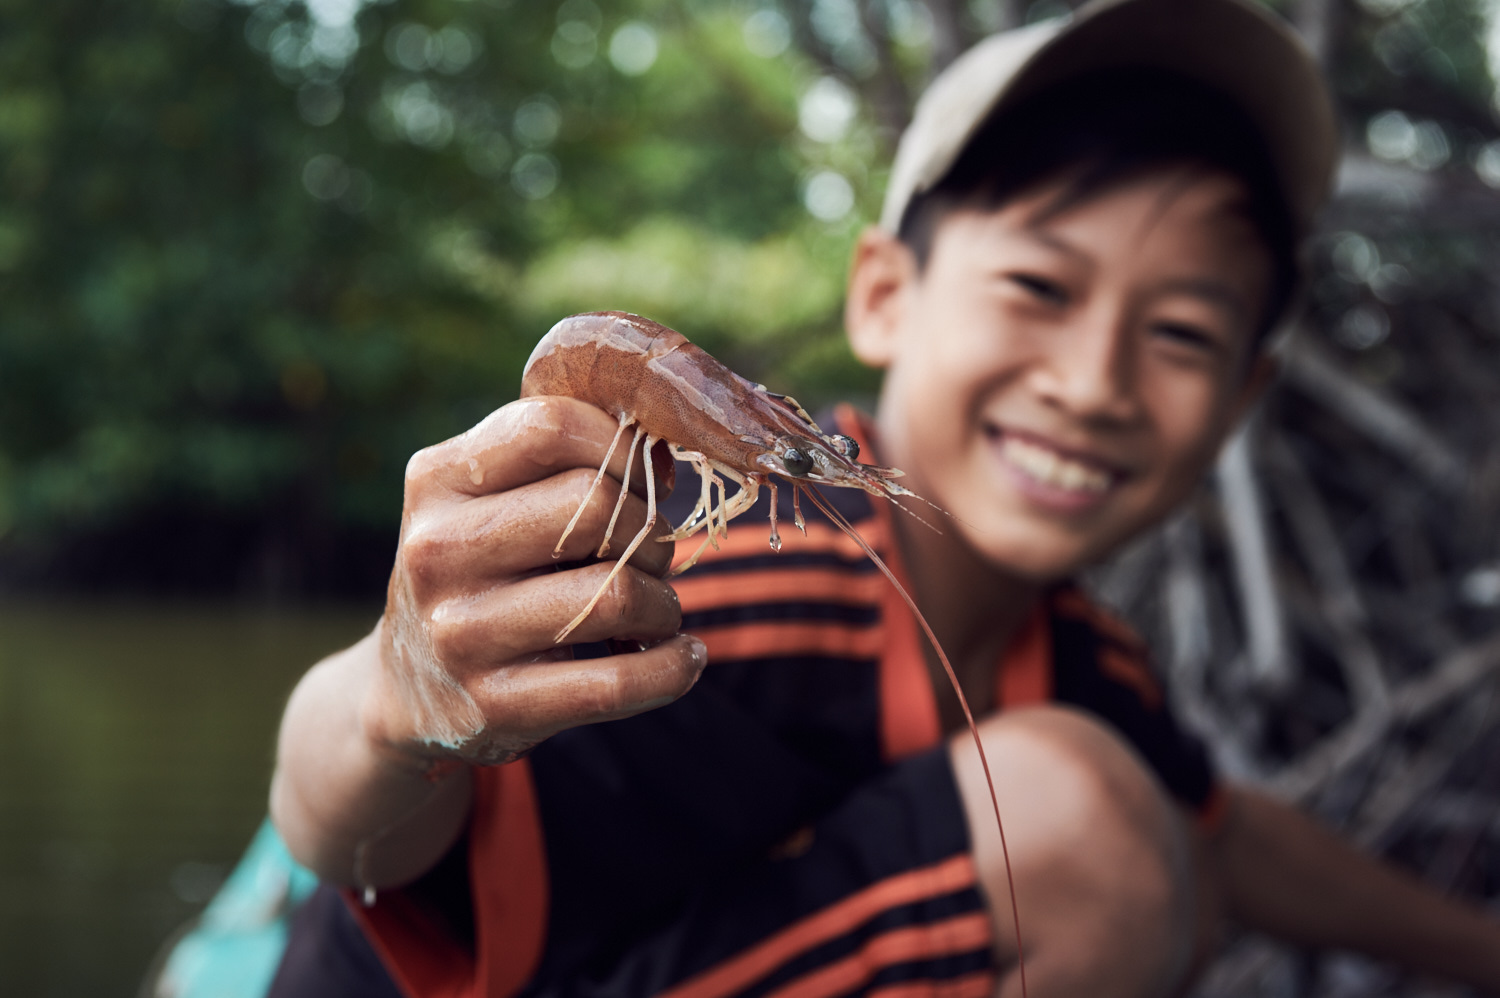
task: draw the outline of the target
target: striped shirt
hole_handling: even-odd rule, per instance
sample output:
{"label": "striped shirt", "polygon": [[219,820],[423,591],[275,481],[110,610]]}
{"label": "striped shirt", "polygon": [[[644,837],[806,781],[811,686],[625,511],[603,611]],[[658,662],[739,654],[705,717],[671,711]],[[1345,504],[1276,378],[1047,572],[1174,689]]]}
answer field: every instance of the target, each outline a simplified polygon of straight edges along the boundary
{"label": "striped shirt", "polygon": [[[995,984],[989,929],[942,745],[943,734],[916,624],[899,596],[854,541],[808,507],[806,537],[785,528],[781,553],[767,549],[765,495],[713,553],[674,582],[684,610],[682,629],[705,640],[710,664],[694,690],[674,704],[636,717],[564,731],[516,763],[478,771],[467,855],[473,931],[455,932],[415,898],[395,891],[361,914],[366,930],[411,995],[553,995],[818,998],[854,993],[895,996],[988,994]],[[996,668],[998,709],[1057,700],[1090,710],[1116,727],[1181,801],[1210,814],[1218,797],[1203,751],[1175,725],[1135,634],[1067,586],[1042,601]],[[900,575],[888,504],[842,489],[824,493]],[[816,821],[819,835],[854,841],[827,869],[806,867],[821,854],[807,843]],[[913,845],[914,861],[894,857],[884,840],[860,841],[861,828]],[[851,409],[839,412],[840,431],[865,436]],[[857,791],[885,780],[894,789],[860,798]],[[697,490],[681,488],[676,523]],[[914,810],[890,810],[896,798],[922,801]],[[782,523],[790,524],[790,490],[782,489]]]}

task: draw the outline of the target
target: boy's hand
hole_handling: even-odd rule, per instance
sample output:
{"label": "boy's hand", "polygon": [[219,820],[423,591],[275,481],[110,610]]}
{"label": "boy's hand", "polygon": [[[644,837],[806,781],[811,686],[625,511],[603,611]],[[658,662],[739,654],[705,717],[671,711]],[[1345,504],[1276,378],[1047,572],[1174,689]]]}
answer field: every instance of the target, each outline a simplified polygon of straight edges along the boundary
{"label": "boy's hand", "polygon": [[[692,687],[707,660],[702,642],[677,632],[681,613],[675,593],[664,581],[674,546],[654,541],[672,530],[660,516],[649,535],[569,642],[631,639],[644,643],[645,651],[578,661],[552,640],[601,587],[614,562],[576,565],[598,549],[618,497],[630,431],[612,456],[608,476],[595,491],[557,558],[552,551],[589,488],[619,424],[594,406],[566,398],[536,397],[509,404],[463,435],[419,452],[408,464],[401,535],[378,636],[381,666],[360,707],[360,725],[375,748],[422,767],[447,757],[485,765],[512,760],[549,736],[568,727],[635,714],[671,701]],[[631,490],[612,533],[611,548],[620,552],[646,521],[644,466],[638,453],[632,467]],[[670,491],[673,465],[663,445],[653,456],[659,498]]]}

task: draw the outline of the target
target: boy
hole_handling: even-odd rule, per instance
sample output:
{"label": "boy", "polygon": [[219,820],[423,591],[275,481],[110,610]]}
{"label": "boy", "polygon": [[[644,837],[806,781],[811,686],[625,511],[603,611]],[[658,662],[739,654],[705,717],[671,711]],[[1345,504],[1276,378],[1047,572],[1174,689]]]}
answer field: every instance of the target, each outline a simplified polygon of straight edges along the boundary
{"label": "boy", "polygon": [[[858,494],[829,496],[903,576],[953,661],[980,724],[1010,842],[1016,909],[984,778],[951,694],[903,608],[853,545],[817,518],[774,556],[747,518],[718,554],[668,586],[669,545],[646,544],[572,640],[594,645],[593,659],[551,645],[611,566],[579,563],[601,540],[613,497],[595,497],[555,569],[552,551],[616,432],[613,418],[576,399],[524,399],[413,459],[386,616],[369,638],[313,668],[288,703],[272,795],[273,818],[295,854],[363,907],[324,891],[302,912],[273,994],[382,993],[393,974],[407,994],[1021,994],[1016,918],[1031,995],[1150,995],[1180,992],[1209,952],[1222,914],[1306,943],[1357,947],[1500,991],[1500,929],[1354,852],[1283,805],[1214,781],[1199,748],[1176,729],[1130,635],[1089,606],[1065,580],[1163,517],[1184,499],[1273,372],[1263,345],[1294,285],[1294,248],[1324,193],[1337,149],[1332,113],[1313,66],[1283,28],[1241,0],[1122,0],[986,42],[936,81],[901,145],[881,226],[859,240],[845,317],[855,354],[887,373],[874,425],[843,409],[837,427],[947,513],[941,534]],[[616,535],[633,535],[645,521],[639,463]],[[610,654],[612,638],[639,642],[640,651]]]}

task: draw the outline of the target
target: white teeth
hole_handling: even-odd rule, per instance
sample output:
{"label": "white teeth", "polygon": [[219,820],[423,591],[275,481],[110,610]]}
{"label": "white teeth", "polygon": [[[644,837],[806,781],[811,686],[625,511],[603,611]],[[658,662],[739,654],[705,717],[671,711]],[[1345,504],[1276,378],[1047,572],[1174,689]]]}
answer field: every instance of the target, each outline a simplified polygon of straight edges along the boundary
{"label": "white teeth", "polygon": [[1065,457],[1049,449],[1007,434],[1002,441],[1002,455],[1009,462],[1042,484],[1068,491],[1102,493],[1110,487],[1110,475],[1100,470]]}

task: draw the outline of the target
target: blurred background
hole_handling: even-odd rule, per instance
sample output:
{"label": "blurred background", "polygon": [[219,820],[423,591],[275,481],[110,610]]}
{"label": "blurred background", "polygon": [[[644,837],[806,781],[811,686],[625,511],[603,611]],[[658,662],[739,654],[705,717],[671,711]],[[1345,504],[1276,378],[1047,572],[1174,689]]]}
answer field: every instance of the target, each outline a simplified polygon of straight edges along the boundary
{"label": "blurred background", "polygon": [[[628,308],[681,329],[743,374],[813,404],[873,398],[879,382],[848,356],[839,323],[844,271],[855,233],[875,217],[894,140],[925,80],[974,40],[1000,28],[1067,12],[1059,0],[563,0],[0,0],[0,994],[131,995],[161,943],[211,896],[262,817],[276,718],[293,681],[314,660],[365,632],[378,614],[399,518],[401,470],[412,451],[460,431],[516,395],[522,362],[556,317],[585,309]],[[1284,349],[1286,378],[1186,513],[1100,570],[1090,582],[1152,638],[1179,709],[1230,772],[1297,800],[1446,889],[1487,900],[1500,893],[1500,714],[1500,143],[1494,66],[1500,65],[1500,6],[1490,0],[1288,0],[1273,5],[1303,32],[1337,87],[1347,148],[1337,197],[1312,248],[1308,311]],[[1354,958],[1303,953],[1240,937],[1199,989],[1203,995],[1447,995],[1445,988]]]}

